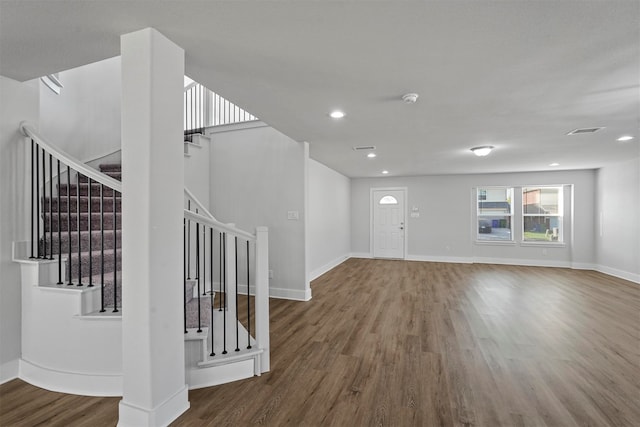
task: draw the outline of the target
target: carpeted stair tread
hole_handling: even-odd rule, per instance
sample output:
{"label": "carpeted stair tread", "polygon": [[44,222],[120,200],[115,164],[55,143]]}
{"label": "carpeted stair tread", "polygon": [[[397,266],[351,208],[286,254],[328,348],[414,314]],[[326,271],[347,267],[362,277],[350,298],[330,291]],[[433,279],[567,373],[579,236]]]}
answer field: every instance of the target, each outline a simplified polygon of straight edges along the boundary
{"label": "carpeted stair tread", "polygon": [[[83,183],[77,184],[71,183],[73,184],[62,184],[58,187],[58,191],[60,195],[65,197],[69,194],[77,197],[78,188],[80,192],[80,196],[88,196],[89,190],[89,183]],[[93,182],[91,185],[91,195],[94,196],[94,195],[99,196],[102,184]],[[105,186],[103,190],[103,195],[106,197],[113,197],[114,190],[110,188]],[[116,197],[121,197],[121,193],[116,190]]]}
{"label": "carpeted stair tread", "polygon": [[[115,179],[119,181],[121,181],[121,171],[119,170],[117,170],[112,171],[101,171],[102,173]],[[88,182],[88,177],[84,175],[79,176],[79,182],[84,183]]]}
{"label": "carpeted stair tread", "polygon": [[[188,302],[185,307],[186,313],[186,328],[197,328],[200,324],[200,327],[209,327],[211,318],[211,300],[210,296],[200,297],[199,301],[196,297]],[[198,325],[198,305],[200,305],[200,322]]]}
{"label": "carpeted stair tread", "polygon": [[[72,277],[77,282],[78,274],[78,268],[80,265],[80,277],[99,274],[102,266],[102,255],[100,251],[94,251],[90,252],[71,252],[70,263],[67,259],[66,270],[66,278]],[[104,251],[104,274],[113,273],[114,269],[121,270],[122,261],[121,260],[121,249],[110,249]],[[91,271],[89,261],[91,258]]]}
{"label": "carpeted stair tread", "polygon": [[[48,213],[50,211],[57,214],[59,207],[61,212],[68,212],[69,201],[72,212],[77,212],[78,204],[78,200],[77,196],[69,198],[70,200],[66,197],[61,196],[59,200],[56,196],[52,198],[48,197],[44,198],[41,207],[43,211]],[[113,212],[113,197],[105,197],[102,201],[100,195],[92,193],[91,202],[91,207],[92,213],[100,212],[101,201],[104,213],[109,213]],[[89,204],[89,196],[80,196],[80,208],[81,212],[88,212]],[[121,212],[121,198],[116,196],[116,211]]]}
{"label": "carpeted stair tread", "polygon": [[[69,242],[73,252],[78,252],[78,233],[74,231],[70,235],[66,231],[58,233],[57,231],[45,233],[46,241],[46,250],[47,254],[51,253],[50,249],[53,249],[52,254],[59,254],[58,238],[60,237],[61,248],[60,252],[64,255],[67,255],[69,251]],[[91,249],[94,251],[100,251],[102,244],[102,236],[104,236],[104,249],[113,249],[114,245],[114,231],[108,229],[103,232],[96,230],[90,232],[87,230],[80,232],[80,244],[81,252],[89,251],[89,244],[91,239]],[[115,234],[117,247],[121,249],[121,230],[116,230]],[[45,240],[40,239],[41,251],[45,250],[44,246]]]}
{"label": "carpeted stair tread", "polygon": [[[47,211],[44,216],[44,231],[52,231],[57,232],[60,227],[60,231],[75,231],[79,230],[82,231],[89,230],[89,212],[80,213],[80,223],[78,228],[78,214],[74,212],[70,214],[66,213],[54,213],[50,223],[49,219],[50,215]],[[101,230],[101,217],[99,212],[95,213],[91,212],[91,230]],[[105,230],[113,230],[114,226],[113,219],[114,218],[113,213],[107,212],[104,215],[104,226]],[[116,229],[121,229],[122,220],[121,219],[121,213],[117,212],[116,215]],[[60,222],[58,222],[58,217],[60,218]]]}
{"label": "carpeted stair tread", "polygon": [[99,170],[104,173],[109,172],[120,172],[121,170],[121,164],[119,163],[104,163],[99,165]]}

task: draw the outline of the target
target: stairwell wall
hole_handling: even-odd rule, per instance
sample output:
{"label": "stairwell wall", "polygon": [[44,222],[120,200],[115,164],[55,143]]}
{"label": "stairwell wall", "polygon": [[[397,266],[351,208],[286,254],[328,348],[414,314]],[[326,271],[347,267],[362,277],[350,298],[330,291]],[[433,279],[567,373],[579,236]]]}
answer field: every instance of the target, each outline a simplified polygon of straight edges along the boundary
{"label": "stairwell wall", "polygon": [[[306,301],[312,297],[306,270],[305,223],[308,219],[305,207],[305,185],[308,144],[296,142],[274,129],[263,124],[250,123],[244,126],[232,125],[208,129],[211,140],[211,154],[210,173],[211,177],[210,210],[221,222],[234,222],[238,228],[253,232],[257,226],[267,226],[269,230],[269,263],[274,275],[270,280],[270,296]],[[297,211],[297,219],[288,219],[290,212],[293,217]]]}
{"label": "stairwell wall", "polygon": [[39,82],[36,80],[23,83],[0,76],[0,344],[0,384],[18,376],[18,360],[21,354],[21,286],[19,265],[12,262],[12,242],[27,240],[29,229],[27,211],[29,182],[25,174],[27,162],[27,146],[24,142],[24,137],[19,131],[20,121],[27,120],[34,124],[38,124],[39,112]]}
{"label": "stairwell wall", "polygon": [[121,59],[120,56],[60,72],[59,79],[64,86],[58,96],[42,84],[40,90],[40,131],[45,137],[59,148],[82,161],[87,161],[110,154],[121,148],[121,121],[120,117],[121,107]]}

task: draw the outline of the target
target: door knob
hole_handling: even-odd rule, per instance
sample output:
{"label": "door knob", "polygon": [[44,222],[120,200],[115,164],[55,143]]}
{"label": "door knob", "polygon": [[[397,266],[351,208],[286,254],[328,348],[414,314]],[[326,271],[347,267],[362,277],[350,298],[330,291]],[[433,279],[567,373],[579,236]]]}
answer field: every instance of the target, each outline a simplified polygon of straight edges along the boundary
{"label": "door knob", "polygon": [[400,227],[400,230],[403,230],[404,228],[405,227]]}

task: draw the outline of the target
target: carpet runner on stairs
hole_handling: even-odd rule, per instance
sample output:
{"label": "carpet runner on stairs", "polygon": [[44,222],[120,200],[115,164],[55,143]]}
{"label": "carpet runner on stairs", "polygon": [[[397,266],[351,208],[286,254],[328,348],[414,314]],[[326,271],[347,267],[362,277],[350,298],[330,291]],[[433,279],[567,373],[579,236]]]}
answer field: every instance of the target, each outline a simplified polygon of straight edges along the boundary
{"label": "carpet runner on stairs", "polygon": [[[56,255],[61,252],[63,258],[67,260],[63,286],[68,286],[71,277],[73,285],[94,286],[99,287],[103,285],[105,309],[121,308],[122,300],[121,241],[122,243],[121,218],[122,200],[119,192],[113,197],[113,190],[103,187],[103,197],[100,197],[101,184],[91,183],[91,197],[89,197],[89,179],[84,176],[77,177],[72,173],[72,183],[61,183],[58,189],[59,196],[43,198],[41,205],[44,230],[40,240],[41,250],[46,243],[46,253]],[[196,281],[187,281],[185,308],[187,316],[187,328],[209,327],[211,295],[197,297]],[[118,180],[122,178],[121,165],[109,163],[98,166],[101,172]],[[198,323],[198,306],[200,306],[200,320]],[[101,205],[103,214],[101,223]],[[80,210],[78,217],[78,205]]]}

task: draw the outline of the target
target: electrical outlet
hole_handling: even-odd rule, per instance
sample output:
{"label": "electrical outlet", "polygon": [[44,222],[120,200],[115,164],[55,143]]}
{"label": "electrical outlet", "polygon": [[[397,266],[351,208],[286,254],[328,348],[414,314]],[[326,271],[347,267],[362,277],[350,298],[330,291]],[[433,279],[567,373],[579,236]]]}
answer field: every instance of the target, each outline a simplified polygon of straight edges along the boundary
{"label": "electrical outlet", "polygon": [[273,270],[269,270],[269,279],[273,279],[274,275],[274,274]]}

